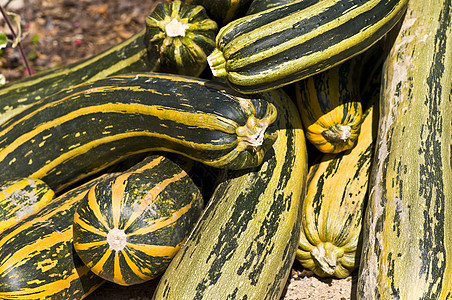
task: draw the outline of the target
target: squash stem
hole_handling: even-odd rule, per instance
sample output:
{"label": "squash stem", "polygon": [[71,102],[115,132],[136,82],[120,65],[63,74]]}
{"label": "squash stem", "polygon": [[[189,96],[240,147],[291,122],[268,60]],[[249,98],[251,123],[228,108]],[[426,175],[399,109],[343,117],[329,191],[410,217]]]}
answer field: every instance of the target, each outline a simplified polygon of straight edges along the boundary
{"label": "squash stem", "polygon": [[343,256],[344,252],[342,248],[337,247],[329,242],[321,243],[311,250],[311,254],[313,259],[323,272],[330,276],[331,276],[335,273],[339,258]]}
{"label": "squash stem", "polygon": [[322,134],[326,140],[332,144],[336,145],[341,144],[346,144],[351,135],[351,127],[347,125],[335,124],[334,126],[330,126],[328,130],[323,131]]}

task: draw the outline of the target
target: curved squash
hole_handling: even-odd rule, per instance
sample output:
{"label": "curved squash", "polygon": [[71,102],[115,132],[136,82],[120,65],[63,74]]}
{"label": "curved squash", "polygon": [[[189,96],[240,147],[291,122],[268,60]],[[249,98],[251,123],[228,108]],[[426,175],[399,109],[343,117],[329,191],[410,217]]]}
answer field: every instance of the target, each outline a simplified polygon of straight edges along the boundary
{"label": "curved squash", "polygon": [[[184,4],[180,5],[175,0],[173,4],[158,4],[146,20],[146,26],[137,34],[113,47],[86,59],[64,66],[44,71],[0,87],[0,124],[42,99],[60,91],[88,81],[96,80],[119,74],[156,71],[188,75],[199,75],[200,71],[206,67],[207,63],[206,57],[214,48],[214,41],[217,28],[216,23],[208,18],[202,8]],[[163,31],[168,19],[178,19],[187,28],[186,33],[183,37],[170,37]]]}
{"label": "curved squash", "polygon": [[0,184],[0,234],[7,229],[13,226],[29,216],[34,214],[49,203],[54,198],[54,191],[44,182],[42,180],[29,178],[22,178],[9,181]]}
{"label": "curved squash", "polygon": [[174,152],[215,167],[237,169],[254,167],[261,164],[264,155],[276,139],[274,122],[278,114],[274,105],[256,96],[245,97],[232,92],[224,85],[204,80],[168,74],[148,73],[115,76],[90,82],[62,91],[37,103],[0,125],[0,167],[2,171],[0,179],[4,180],[20,176],[43,179],[56,192],[131,155],[153,151],[165,151]]}
{"label": "curved squash", "polygon": [[214,77],[224,77],[232,88],[244,93],[254,93],[280,87],[303,79],[332,67],[368,49],[385,35],[397,22],[405,11],[408,0],[361,0],[357,1],[339,0],[329,0],[298,1],[275,7],[232,21],[219,30],[216,40],[216,49],[207,58]]}
{"label": "curved squash", "polygon": [[200,191],[183,168],[170,159],[160,155],[152,155],[147,158],[120,176],[99,183],[92,187],[81,201],[75,214],[73,231],[74,237],[74,248],[81,259],[95,274],[107,280],[123,285],[131,285],[141,283],[154,278],[162,273],[179,249],[200,216],[203,205],[203,199]]}
{"label": "curved squash", "polygon": [[301,114],[307,138],[317,149],[324,153],[338,153],[353,148],[357,141],[360,131],[362,116],[362,107],[360,93],[360,68],[362,60],[360,55],[339,65],[317,74],[295,84],[295,88],[297,105]]}
{"label": "curved squash", "polygon": [[177,0],[170,2],[162,2],[157,5],[154,10],[146,19],[146,38],[149,58],[158,58],[157,64],[153,71],[159,72],[170,73],[194,76],[199,76],[207,65],[207,56],[212,52],[215,47],[215,38],[217,31],[217,25],[213,20],[209,19],[203,7],[199,5],[190,5]]}

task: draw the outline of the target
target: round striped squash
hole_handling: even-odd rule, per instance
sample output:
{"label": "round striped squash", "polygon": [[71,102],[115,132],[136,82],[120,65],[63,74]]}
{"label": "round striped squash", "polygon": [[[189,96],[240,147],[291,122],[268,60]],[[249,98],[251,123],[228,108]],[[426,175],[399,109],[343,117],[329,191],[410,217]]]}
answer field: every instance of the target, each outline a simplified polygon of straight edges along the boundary
{"label": "round striped squash", "polygon": [[158,58],[157,64],[154,71],[160,72],[194,76],[196,77],[200,75],[207,65],[207,56],[215,49],[215,37],[218,29],[217,23],[209,18],[203,6],[199,5],[191,5],[177,0],[170,2],[162,2],[157,5],[154,10],[146,19],[146,39],[148,50],[148,54],[151,58]]}
{"label": "round striped squash", "polygon": [[156,277],[162,273],[182,245],[201,214],[203,201],[200,191],[188,174],[180,165],[165,156],[157,155],[152,155],[119,176],[93,186],[80,203],[74,216],[74,222],[73,233],[75,250],[85,264],[96,274],[102,278],[126,286],[141,283]]}

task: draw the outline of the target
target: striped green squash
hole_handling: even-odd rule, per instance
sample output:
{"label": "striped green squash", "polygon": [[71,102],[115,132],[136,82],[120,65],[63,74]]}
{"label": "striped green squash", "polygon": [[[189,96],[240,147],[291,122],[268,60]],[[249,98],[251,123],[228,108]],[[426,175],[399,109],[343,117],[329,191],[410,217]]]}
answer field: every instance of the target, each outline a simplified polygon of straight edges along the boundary
{"label": "striped green squash", "polygon": [[207,58],[213,75],[226,78],[231,87],[245,93],[253,93],[283,86],[303,79],[332,67],[362,52],[370,47],[385,35],[401,17],[405,11],[408,0],[360,0],[354,1],[338,0],[299,0],[238,19],[221,28],[216,39],[216,50]]}
{"label": "striped green squash", "polygon": [[235,19],[244,15],[252,0],[184,0],[184,2],[191,4],[201,5],[206,9],[209,16],[216,21],[220,25],[225,25]]}
{"label": "striped green squash", "polygon": [[307,181],[307,192],[303,201],[302,212],[302,225],[296,258],[304,268],[311,270],[320,277],[330,277],[345,278],[359,266],[360,242],[362,223],[367,197],[367,191],[376,135],[376,125],[378,121],[378,114],[373,111],[372,105],[363,117],[360,136],[354,148],[337,154],[322,154],[310,168]]}
{"label": "striped green squash", "polygon": [[115,174],[106,174],[55,198],[52,202],[32,216],[18,223],[1,234],[0,239],[0,299],[30,300],[51,299],[81,299],[99,287],[105,281],[89,270],[75,253],[73,249],[72,236],[73,238],[72,227],[73,219],[78,203],[89,190],[92,185],[101,180],[107,180]]}
{"label": "striped green squash", "polygon": [[94,80],[117,74],[135,72],[141,72],[152,71],[158,58],[149,57],[146,49],[145,34],[145,28],[138,33],[121,43],[94,56],[78,62],[65,66],[38,73],[26,78],[6,84],[0,88],[0,123],[2,123],[12,116],[17,114],[38,101],[65,88],[90,80]]}
{"label": "striped green squash", "polygon": [[177,163],[161,155],[152,155],[126,172],[107,181],[100,182],[93,186],[81,201],[75,214],[73,231],[74,237],[74,248],[81,259],[96,275],[118,284],[127,286],[144,282],[154,278],[163,273],[171,260],[178,251],[201,214],[203,202],[200,190],[191,179],[188,173]]}
{"label": "striped green squash", "polygon": [[212,52],[215,47],[215,38],[217,31],[217,24],[207,16],[205,9],[199,5],[190,5],[177,0],[170,2],[162,2],[157,5],[154,10],[146,19],[146,32],[148,44],[149,57],[158,57],[158,61],[154,71],[159,72],[170,73],[194,76],[196,77],[200,75],[207,65],[207,56]]}
{"label": "striped green squash", "polygon": [[[298,0],[253,0],[247,10],[246,15],[250,15],[256,13],[262,12],[262,11],[282,5],[290,3],[297,1]],[[309,1],[305,1],[306,4]]]}
{"label": "striped green squash", "polygon": [[34,214],[49,203],[54,198],[54,191],[44,182],[42,180],[29,178],[21,178],[4,182],[0,184],[0,234],[17,223],[29,216]]}
{"label": "striped green squash", "polygon": [[[135,72],[149,72],[154,71],[186,75],[198,76],[207,64],[207,56],[214,49],[215,37],[217,26],[215,22],[208,18],[201,6],[194,6],[174,1],[173,4],[158,4],[147,18],[145,28],[130,38],[111,48],[91,57],[75,63],[35,74],[35,75],[8,84],[0,88],[0,124],[42,99],[62,90],[88,81],[101,79],[109,76]],[[176,31],[166,24],[166,20],[178,20],[180,25],[186,28],[185,35],[178,37],[172,36]],[[165,31],[166,26],[170,32]]]}
{"label": "striped green squash", "polygon": [[42,100],[0,125],[0,156],[1,180],[17,177],[30,177],[44,180],[56,192],[131,155],[157,150],[174,152],[215,167],[237,169],[254,167],[261,164],[264,155],[276,138],[274,122],[278,113],[274,105],[258,97],[246,97],[232,93],[225,85],[195,78],[167,74],[141,73],[114,76],[86,83],[60,92]]}
{"label": "striped green squash", "polygon": [[362,56],[358,56],[339,65],[295,83],[296,100],[301,116],[307,139],[319,150],[324,153],[338,153],[353,148],[357,142],[360,132],[362,117],[362,107],[360,95],[360,69],[362,61]]}
{"label": "striped green squash", "polygon": [[409,2],[407,12],[398,35],[385,62],[380,107],[380,118],[375,161],[371,172],[370,195],[363,227],[363,247],[357,289],[358,299],[452,299],[452,170],[451,166],[452,148],[451,98],[452,84],[452,2],[448,0],[436,0],[426,1],[414,0]]}
{"label": "striped green squash", "polygon": [[215,190],[191,236],[176,255],[163,275],[155,292],[154,299],[234,299],[279,299],[283,291],[294,260],[300,230],[301,214],[300,206],[304,193],[307,170],[306,144],[299,115],[292,100],[279,89],[265,94],[268,100],[278,108],[278,138],[260,168],[244,172],[232,172]]}

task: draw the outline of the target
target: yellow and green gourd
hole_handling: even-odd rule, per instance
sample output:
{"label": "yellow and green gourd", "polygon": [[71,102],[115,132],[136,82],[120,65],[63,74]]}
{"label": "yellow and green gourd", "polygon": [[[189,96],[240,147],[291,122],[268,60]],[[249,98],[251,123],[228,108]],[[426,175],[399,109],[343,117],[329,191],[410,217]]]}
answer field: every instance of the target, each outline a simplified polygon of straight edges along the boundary
{"label": "yellow and green gourd", "polygon": [[200,191],[184,168],[176,162],[162,155],[152,155],[119,176],[95,184],[80,202],[74,217],[74,248],[84,263],[97,275],[107,280],[126,286],[141,283],[154,278],[163,273],[171,260],[185,241],[201,213],[203,206],[203,199]]}

